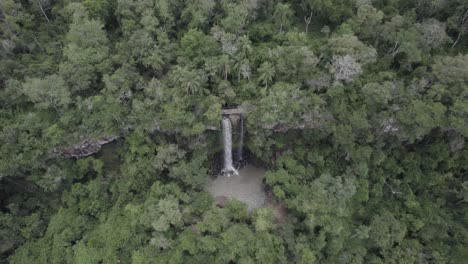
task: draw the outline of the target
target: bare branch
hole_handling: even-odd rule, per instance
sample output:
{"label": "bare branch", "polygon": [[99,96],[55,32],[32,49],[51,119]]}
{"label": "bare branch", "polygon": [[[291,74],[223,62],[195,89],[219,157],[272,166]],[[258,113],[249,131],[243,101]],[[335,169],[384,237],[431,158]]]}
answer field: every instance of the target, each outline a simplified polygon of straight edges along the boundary
{"label": "bare branch", "polygon": [[388,184],[386,180],[384,180],[384,184],[386,184],[390,189],[393,195],[398,194],[404,194],[401,192],[393,190],[395,189],[389,184]]}

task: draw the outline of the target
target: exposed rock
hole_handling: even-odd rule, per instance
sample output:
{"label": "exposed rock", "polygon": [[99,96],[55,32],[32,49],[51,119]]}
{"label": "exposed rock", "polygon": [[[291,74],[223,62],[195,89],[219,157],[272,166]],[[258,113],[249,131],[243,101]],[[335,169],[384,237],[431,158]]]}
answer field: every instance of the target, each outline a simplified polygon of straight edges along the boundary
{"label": "exposed rock", "polygon": [[273,205],[272,206],[273,210],[273,214],[277,224],[283,224],[285,221],[287,214],[287,209],[285,205],[282,203],[278,202]]}
{"label": "exposed rock", "polygon": [[288,212],[286,205],[277,198],[274,193],[271,187],[267,185],[267,198],[269,206],[272,210],[273,214],[276,224],[280,225],[284,223],[286,220]]}
{"label": "exposed rock", "polygon": [[241,114],[245,113],[244,109],[240,108],[229,108],[227,109],[222,109],[222,114],[225,115],[241,115]]}
{"label": "exposed rock", "polygon": [[[222,115],[225,116],[229,117],[233,125],[238,125],[240,118],[240,116],[247,112],[242,108],[225,108],[227,109],[222,109]],[[207,130],[214,130],[212,131],[220,130],[221,126],[215,127],[217,126],[208,125],[204,127]]]}
{"label": "exposed rock", "polygon": [[301,120],[302,121],[292,123],[280,122],[273,124],[261,126],[265,129],[271,129],[275,131],[275,132],[279,132],[283,133],[289,130],[294,129],[304,130],[302,129],[312,129],[324,127],[325,123],[333,120],[333,116],[329,113],[319,114],[304,115]]}
{"label": "exposed rock", "polygon": [[236,115],[238,114],[234,115],[230,115],[228,116],[231,121],[231,122],[234,126],[238,126],[240,121],[240,115]]}
{"label": "exposed rock", "polygon": [[227,201],[227,197],[223,195],[221,196],[217,196],[215,197],[216,205],[221,208],[224,208],[226,204]]}
{"label": "exposed rock", "polygon": [[103,138],[97,140],[87,139],[79,143],[69,147],[54,148],[52,152],[55,155],[64,157],[69,158],[81,158],[89,156],[99,151],[102,146],[115,140],[119,137],[117,136],[111,136]]}
{"label": "exposed rock", "polygon": [[[54,148],[51,153],[55,156],[60,156],[68,158],[81,158],[89,156],[99,151],[102,146],[119,138],[118,136],[110,136],[99,139],[86,139],[79,143],[72,146]],[[271,129],[277,132],[285,132],[291,129],[309,129],[322,127],[324,123],[334,119],[330,113],[322,114],[313,113],[313,114],[304,115],[300,122],[293,123],[281,122],[274,124],[261,126],[265,129]],[[241,114],[247,112],[241,108],[233,108],[231,109],[223,109],[223,115],[227,115],[231,120],[233,124],[237,124],[239,122]],[[170,135],[178,133],[180,131],[174,130],[164,130],[157,124],[155,124],[152,134],[159,133]],[[206,130],[214,130],[212,131],[220,130],[220,127],[212,126],[205,126]]]}

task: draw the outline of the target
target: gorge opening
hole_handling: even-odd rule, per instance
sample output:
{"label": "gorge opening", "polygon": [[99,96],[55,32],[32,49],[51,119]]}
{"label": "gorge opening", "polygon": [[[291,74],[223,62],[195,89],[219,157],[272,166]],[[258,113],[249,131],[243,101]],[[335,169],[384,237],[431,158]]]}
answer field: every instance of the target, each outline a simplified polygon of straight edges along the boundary
{"label": "gorge opening", "polygon": [[228,109],[223,113],[222,124],[222,142],[223,146],[222,159],[222,169],[220,173],[213,176],[209,183],[208,190],[217,201],[218,205],[228,199],[235,199],[246,204],[249,211],[250,210],[268,205],[266,189],[263,180],[267,171],[260,166],[255,166],[253,160],[255,160],[248,151],[244,154],[245,127],[243,114],[237,109]]}

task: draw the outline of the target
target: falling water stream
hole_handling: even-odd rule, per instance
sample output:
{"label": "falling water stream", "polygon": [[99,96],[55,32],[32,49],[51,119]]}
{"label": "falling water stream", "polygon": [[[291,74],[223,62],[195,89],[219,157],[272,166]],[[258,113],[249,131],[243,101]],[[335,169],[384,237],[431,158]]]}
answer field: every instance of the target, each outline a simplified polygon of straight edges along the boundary
{"label": "falling water stream", "polygon": [[243,160],[243,152],[244,134],[244,122],[243,117],[244,116],[240,115],[240,140],[238,150],[238,160],[241,161]]}
{"label": "falling water stream", "polygon": [[[217,177],[211,180],[207,190],[216,198],[224,197],[225,198],[235,199],[245,203],[249,210],[265,206],[267,202],[265,187],[263,181],[266,172],[263,168],[259,168],[251,165],[247,165],[238,171],[233,167],[232,148],[232,124],[230,118],[224,115],[222,122],[222,126],[224,153],[224,167],[221,174],[228,177]],[[244,136],[243,119],[241,115],[240,124],[240,137],[239,148],[237,149],[238,159],[241,160],[243,155],[243,144]],[[235,173],[236,177],[229,177]]]}
{"label": "falling water stream", "polygon": [[233,174],[238,175],[238,171],[234,168],[233,164],[232,153],[232,127],[231,120],[227,117],[223,117],[222,125],[223,129],[223,135],[224,157],[224,165],[223,174],[230,176]]}

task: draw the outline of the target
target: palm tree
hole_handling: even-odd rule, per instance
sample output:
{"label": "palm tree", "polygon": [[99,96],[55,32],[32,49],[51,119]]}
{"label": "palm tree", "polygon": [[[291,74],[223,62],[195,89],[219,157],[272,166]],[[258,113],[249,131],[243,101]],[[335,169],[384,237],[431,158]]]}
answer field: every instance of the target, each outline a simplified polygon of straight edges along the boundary
{"label": "palm tree", "polygon": [[242,78],[247,79],[250,81],[250,63],[248,59],[243,59],[245,60],[239,60],[234,64],[234,68],[237,70],[237,74],[238,82],[240,82],[242,75]]}
{"label": "palm tree", "polygon": [[275,10],[273,15],[274,17],[274,21],[280,25],[280,26],[279,30],[281,34],[283,30],[283,26],[290,21],[291,17],[293,16],[293,12],[291,11],[290,6],[289,4],[278,3],[275,7]]}
{"label": "palm tree", "polygon": [[174,75],[175,84],[178,86],[183,88],[188,94],[192,95],[198,93],[202,85],[203,78],[202,77],[199,72],[195,70],[191,70],[181,67],[177,66],[175,70]]}
{"label": "palm tree", "polygon": [[223,54],[220,58],[219,62],[220,64],[221,71],[223,76],[223,79],[227,81],[231,68],[231,61],[228,55],[227,54]]}
{"label": "palm tree", "polygon": [[240,37],[237,44],[238,48],[237,56],[242,60],[247,59],[249,56],[253,51],[252,44],[249,38],[250,37],[243,35],[245,36]]}
{"label": "palm tree", "polygon": [[188,71],[186,76],[184,78],[185,82],[184,87],[188,94],[192,95],[198,93],[201,87],[202,82],[202,78],[198,72],[194,70],[190,70],[192,71]]}
{"label": "palm tree", "polygon": [[234,67],[237,71],[238,80],[240,83],[241,75],[245,77],[243,78],[249,78],[246,76],[250,75],[250,66],[249,59],[248,59],[253,50],[251,42],[248,37],[244,35],[244,36],[240,37],[237,43],[238,51],[236,54]]}
{"label": "palm tree", "polygon": [[264,85],[265,83],[265,88],[268,88],[268,83],[272,81],[275,74],[275,70],[273,66],[268,62],[263,62],[258,70],[259,74],[259,79]]}

